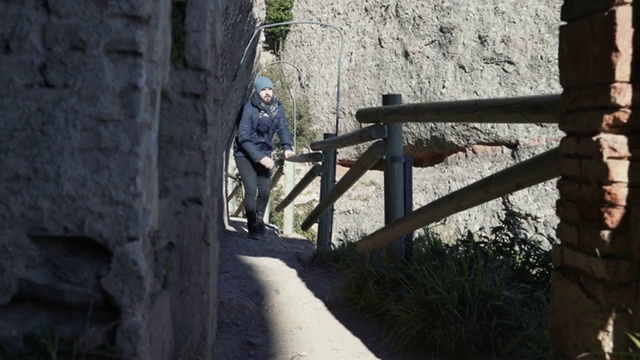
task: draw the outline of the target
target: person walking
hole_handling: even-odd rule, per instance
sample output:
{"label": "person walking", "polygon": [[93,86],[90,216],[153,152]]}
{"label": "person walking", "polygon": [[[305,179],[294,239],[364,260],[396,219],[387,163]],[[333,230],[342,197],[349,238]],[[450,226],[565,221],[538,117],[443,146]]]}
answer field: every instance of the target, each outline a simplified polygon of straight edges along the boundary
{"label": "person walking", "polygon": [[286,159],[294,154],[291,135],[283,104],[277,99],[272,81],[268,77],[260,76],[254,82],[254,91],[244,105],[234,144],[234,157],[244,190],[244,198],[243,203],[248,225],[249,238],[258,238],[266,232],[263,218],[269,200],[271,183],[271,171],[275,165],[272,156],[275,147],[273,139],[277,133]]}

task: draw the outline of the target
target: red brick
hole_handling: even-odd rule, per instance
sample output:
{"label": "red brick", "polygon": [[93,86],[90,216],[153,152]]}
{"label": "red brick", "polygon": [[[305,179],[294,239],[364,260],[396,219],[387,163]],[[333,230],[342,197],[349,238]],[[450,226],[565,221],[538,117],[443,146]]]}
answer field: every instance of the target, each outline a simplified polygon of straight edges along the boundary
{"label": "red brick", "polygon": [[556,228],[556,236],[558,240],[559,240],[561,244],[569,244],[576,247],[579,243],[579,234],[578,232],[579,228],[575,226],[568,224],[565,222],[561,221]]}
{"label": "red brick", "polygon": [[560,176],[567,177],[575,178],[577,179],[582,177],[582,167],[583,159],[579,159],[563,156],[558,158],[558,171]]}
{"label": "red brick", "polygon": [[597,185],[594,183],[579,183],[562,177],[557,183],[557,187],[562,198],[581,205],[592,206],[619,206],[623,207],[632,202],[636,205],[640,202],[640,199],[628,199],[629,189],[626,184]]}
{"label": "red brick", "polygon": [[633,169],[634,173],[640,163],[633,163],[633,167],[631,167],[631,162],[627,160],[610,159],[604,160],[579,159],[563,156],[558,159],[558,170],[560,175],[576,179],[582,179],[582,182],[593,182],[606,185],[616,183],[624,183],[634,187],[638,185],[636,176],[633,178],[635,182],[629,182],[630,169]]}
{"label": "red brick", "polygon": [[578,225],[583,223],[584,216],[578,204],[574,203],[567,199],[560,198],[556,203],[556,212],[561,221],[570,224],[578,226]]}
{"label": "red brick", "polygon": [[575,181],[564,178],[560,178],[556,184],[559,194],[562,199],[569,200],[573,203],[580,204],[589,204],[591,196],[584,191],[589,185],[579,183]]}
{"label": "red brick", "polygon": [[606,83],[621,82],[630,82],[633,44],[633,9],[631,5],[616,6],[604,14],[598,14],[561,26],[560,31],[560,48],[559,55],[560,83],[565,89]]}
{"label": "red brick", "polygon": [[605,226],[609,229],[625,229],[625,225],[628,224],[628,221],[624,222],[628,211],[626,208],[617,206],[607,206],[599,209],[599,213],[601,214],[601,218]]}
{"label": "red brick", "polygon": [[633,240],[631,246],[632,244],[632,252],[636,263],[640,267],[640,207],[634,206],[629,209],[628,215],[630,224],[629,228],[629,232]]}
{"label": "red brick", "polygon": [[616,230],[629,232],[628,209],[620,206],[606,205],[599,206],[595,205],[591,206],[575,202],[570,199],[562,198],[556,202],[556,212],[561,221],[576,226],[580,226],[586,224],[606,230]]}
{"label": "red brick", "polygon": [[600,0],[596,1],[592,0],[565,0],[561,12],[561,20],[568,22],[574,21],[579,18],[589,16],[593,14],[607,11],[614,6],[626,4],[631,4],[633,0]]}
{"label": "red brick", "polygon": [[599,84],[591,86],[587,86],[578,88],[568,88],[562,93],[560,105],[561,109],[571,109],[571,110],[583,108],[606,107],[631,107],[634,103],[633,99],[640,99],[640,90],[634,90],[633,86],[629,83],[624,83],[617,82],[610,84]]}
{"label": "red brick", "polygon": [[596,207],[584,209],[585,219],[587,223],[592,223],[602,226],[606,229],[619,229],[626,232],[629,228],[625,226],[629,223],[624,221],[627,213],[627,209],[623,207],[607,206],[598,208]]}
{"label": "red brick", "polygon": [[571,135],[567,135],[561,139],[559,146],[560,154],[561,156],[572,155],[588,156],[588,154],[583,153],[583,150],[580,145],[580,141],[584,138],[583,137]]}
{"label": "red brick", "polygon": [[578,270],[596,279],[605,280],[614,283],[630,283],[634,282],[638,274],[635,265],[631,259],[609,258],[604,258],[599,254],[595,253],[587,254],[562,245],[554,245],[553,252],[553,264],[554,268],[558,268],[567,267]]}
{"label": "red brick", "polygon": [[571,135],[593,135],[603,132],[607,132],[621,134],[629,133],[634,130],[640,129],[640,120],[639,115],[628,109],[613,110],[604,110],[566,113],[561,114],[559,121],[559,129]]}
{"label": "red brick", "polygon": [[629,159],[633,153],[640,153],[640,136],[629,136],[623,135],[603,133],[595,136],[567,136],[562,139],[559,147],[562,156],[577,156],[597,160],[620,159]]}
{"label": "red brick", "polygon": [[599,161],[597,160],[584,160],[581,167],[582,175],[587,178],[596,181],[607,184],[614,183],[629,183],[629,177],[630,161],[626,160],[618,160],[614,159],[612,160]]}
{"label": "red brick", "polygon": [[630,136],[611,134],[600,134],[594,139],[602,156],[600,159],[604,160],[609,159],[620,159],[622,160],[631,158],[633,153],[637,154],[640,153],[640,136]]}
{"label": "red brick", "polygon": [[629,236],[621,230],[615,230],[594,228],[589,225],[591,224],[576,226],[564,222],[560,222],[556,230],[556,234],[561,244],[567,244],[584,252],[596,254],[600,254],[603,256],[613,256],[622,257],[631,254],[632,244]]}

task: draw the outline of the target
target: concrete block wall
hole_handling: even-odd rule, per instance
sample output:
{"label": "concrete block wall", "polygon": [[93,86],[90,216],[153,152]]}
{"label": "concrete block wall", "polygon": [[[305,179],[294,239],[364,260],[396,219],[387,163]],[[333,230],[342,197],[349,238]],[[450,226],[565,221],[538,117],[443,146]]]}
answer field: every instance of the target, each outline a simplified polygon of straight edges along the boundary
{"label": "concrete block wall", "polygon": [[253,2],[190,0],[186,2],[184,66],[177,70],[170,64],[172,0],[121,0],[117,1],[29,0],[0,2],[0,345],[17,353],[24,350],[26,337],[53,335],[60,341],[60,351],[74,347],[82,353],[110,347],[124,358],[155,359],[208,359],[214,356],[217,246],[223,227],[223,193],[225,157],[234,124],[249,85],[255,51],[251,51],[243,67],[238,62],[257,21]]}
{"label": "concrete block wall", "polygon": [[640,130],[638,119],[633,112],[636,61],[634,57],[634,24],[638,19],[633,2],[621,0],[565,0],[562,11],[563,25],[560,30],[559,64],[561,84],[563,88],[560,128],[567,134],[560,145],[562,155],[559,165],[561,177],[558,183],[560,198],[557,204],[557,213],[560,219],[557,232],[560,243],[553,248],[554,271],[552,281],[551,334],[554,358],[611,359],[635,349],[626,333],[637,333],[640,329],[638,280],[640,260],[639,194],[637,189],[640,171],[636,158],[640,155],[637,141]]}

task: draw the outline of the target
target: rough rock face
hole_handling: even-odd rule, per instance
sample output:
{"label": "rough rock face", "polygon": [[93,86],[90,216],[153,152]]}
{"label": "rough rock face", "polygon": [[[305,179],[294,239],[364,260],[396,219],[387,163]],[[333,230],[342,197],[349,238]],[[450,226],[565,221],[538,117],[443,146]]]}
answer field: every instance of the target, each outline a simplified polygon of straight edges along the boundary
{"label": "rough rock face", "polygon": [[[385,0],[351,1],[297,0],[294,7],[295,20],[319,21],[339,27],[344,30],[344,47],[339,75],[340,34],[331,28],[318,25],[293,25],[282,56],[302,69],[305,74],[303,92],[311,103],[319,132],[335,133],[338,121],[338,135],[362,127],[354,118],[358,108],[381,106],[381,94],[402,93],[404,103],[412,103],[559,94],[557,55],[561,0],[546,0],[526,4],[511,0],[492,1],[434,0],[417,1]],[[405,153],[415,156],[417,165],[429,167],[414,169],[414,209],[469,183],[556,146],[562,134],[556,125],[455,124],[439,123],[435,124],[404,124]],[[464,228],[475,230],[495,224],[505,206],[524,215],[530,228],[540,228],[547,235],[554,235],[556,190],[554,180],[491,202],[448,218],[445,223],[434,226],[434,230],[452,234]],[[351,216],[336,216],[334,222],[335,232],[376,230],[383,222],[381,196],[373,196],[364,203],[351,201],[346,199],[336,202],[336,214],[347,213]],[[338,159],[345,163],[356,158],[367,147],[359,146],[339,150]],[[372,216],[370,208],[380,209],[380,217]],[[340,105],[336,121],[336,103]]]}
{"label": "rough rock face", "polygon": [[[71,0],[0,2],[0,198],[0,347],[5,351],[20,353],[28,345],[28,336],[58,341],[60,351],[73,348],[79,358],[92,351],[117,348],[117,357],[145,359],[210,359],[215,338],[217,245],[224,221],[222,185],[225,171],[225,155],[236,115],[245,98],[256,51],[251,51],[242,67],[240,44],[246,44],[258,21],[252,2],[191,0],[187,2],[136,0],[78,2]],[[184,7],[184,49],[181,68],[170,65],[172,13],[178,5]]]}

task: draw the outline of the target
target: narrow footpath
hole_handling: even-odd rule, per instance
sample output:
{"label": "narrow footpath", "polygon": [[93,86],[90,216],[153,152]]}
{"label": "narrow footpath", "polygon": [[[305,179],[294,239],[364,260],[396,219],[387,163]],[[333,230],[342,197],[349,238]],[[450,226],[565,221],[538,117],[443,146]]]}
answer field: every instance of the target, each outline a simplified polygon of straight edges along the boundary
{"label": "narrow footpath", "polygon": [[329,266],[314,264],[313,255],[315,251],[313,243],[301,237],[289,237],[279,236],[273,227],[263,239],[255,240],[246,237],[246,224],[243,219],[232,218],[228,229],[220,243],[220,259],[218,281],[218,321],[215,360],[265,359],[282,360],[305,359],[315,360],[358,359],[413,360],[418,358],[404,357],[394,353],[383,342],[383,328],[368,318],[340,305],[339,291],[343,280],[341,275]]}

